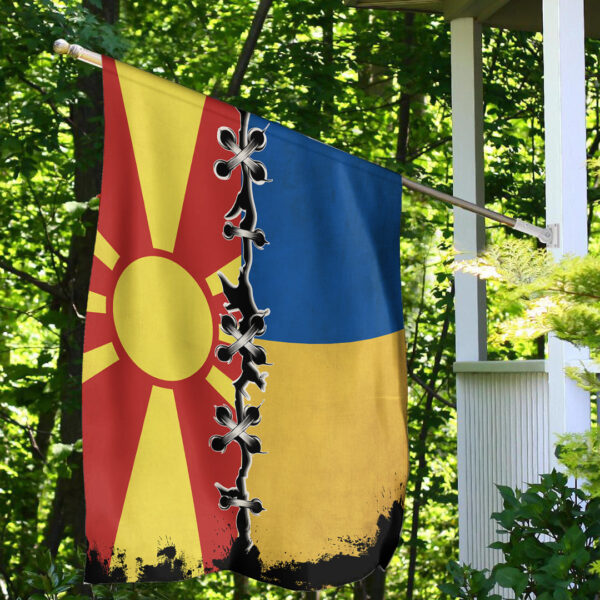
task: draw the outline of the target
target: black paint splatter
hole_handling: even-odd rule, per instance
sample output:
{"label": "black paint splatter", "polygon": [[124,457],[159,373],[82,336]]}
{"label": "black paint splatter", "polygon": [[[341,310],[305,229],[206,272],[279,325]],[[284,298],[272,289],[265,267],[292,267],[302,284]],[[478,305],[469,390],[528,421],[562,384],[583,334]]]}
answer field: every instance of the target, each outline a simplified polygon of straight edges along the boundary
{"label": "black paint splatter", "polygon": [[88,552],[84,577],[84,581],[88,583],[123,583],[127,582],[125,563],[125,553],[112,553],[111,558],[102,558],[97,549],[91,548]]}
{"label": "black paint splatter", "polygon": [[[144,564],[141,558],[136,558],[136,575],[130,574],[127,578],[126,557],[126,552],[113,551],[110,558],[102,558],[96,549],[91,549],[88,553],[84,581],[91,584],[104,583],[125,583],[129,581],[146,582],[175,581],[189,579],[194,577],[194,566],[189,564],[183,555],[178,555],[175,545],[170,545],[157,549],[157,557],[158,561],[156,565],[150,565]],[[195,567],[202,570],[202,563]]]}
{"label": "black paint splatter", "polygon": [[316,562],[284,561],[274,566],[265,567],[260,558],[259,549],[254,546],[248,551],[235,542],[228,558],[214,563],[221,569],[231,570],[258,580],[294,590],[313,590],[331,586],[337,586],[362,579],[372,573],[376,568],[385,569],[393,556],[399,541],[404,512],[403,502],[395,501],[388,515],[380,515],[377,522],[378,530],[374,544],[367,543],[363,540],[354,541],[354,545],[360,552],[360,556],[349,556],[341,554],[330,557],[324,557]]}

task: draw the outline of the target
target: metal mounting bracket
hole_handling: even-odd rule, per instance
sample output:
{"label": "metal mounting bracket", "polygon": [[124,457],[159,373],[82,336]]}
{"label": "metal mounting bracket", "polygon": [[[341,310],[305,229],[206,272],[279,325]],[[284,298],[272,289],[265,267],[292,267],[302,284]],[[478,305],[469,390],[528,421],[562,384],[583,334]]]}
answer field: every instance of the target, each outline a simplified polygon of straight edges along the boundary
{"label": "metal mounting bracket", "polygon": [[513,228],[518,231],[531,235],[535,237],[545,244],[547,248],[560,248],[560,228],[558,223],[550,224],[545,229],[524,221],[517,219]]}

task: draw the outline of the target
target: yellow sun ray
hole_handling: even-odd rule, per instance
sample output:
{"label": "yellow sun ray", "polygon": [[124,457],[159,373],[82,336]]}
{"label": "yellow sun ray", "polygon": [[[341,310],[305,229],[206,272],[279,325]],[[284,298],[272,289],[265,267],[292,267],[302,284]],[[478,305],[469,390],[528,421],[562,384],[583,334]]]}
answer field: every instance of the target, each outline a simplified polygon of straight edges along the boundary
{"label": "yellow sun ray", "polygon": [[97,258],[111,270],[113,269],[119,258],[119,254],[114,249],[102,234],[98,230],[96,237],[94,255]]}
{"label": "yellow sun ray", "polygon": [[117,61],[117,69],[140,181],[153,248],[173,252],[195,146],[205,101],[205,96]]}
{"label": "yellow sun ray", "polygon": [[235,340],[235,338],[225,333],[220,329],[219,330],[219,340],[228,344],[229,345],[233,344]]}
{"label": "yellow sun ray", "polygon": [[82,374],[82,384],[101,372],[119,360],[118,356],[112,342],[108,343],[88,351],[83,354]]}
{"label": "yellow sun ray", "polygon": [[218,276],[218,272],[221,272],[232,283],[237,283],[239,273],[241,266],[241,256],[237,257],[214,273],[206,278],[206,282],[212,294],[215,295],[222,293],[223,290],[221,282]]}
{"label": "yellow sun ray", "polygon": [[235,389],[232,380],[221,371],[217,367],[213,366],[206,377],[207,382],[232,406],[235,406]]}
{"label": "yellow sun ray", "polygon": [[106,296],[90,291],[88,295],[87,308],[87,312],[98,313],[102,314],[106,313]]}
{"label": "yellow sun ray", "polygon": [[202,555],[194,504],[185,453],[173,390],[153,385],[148,405],[115,541],[115,552],[124,552],[128,582],[137,579],[137,561],[144,565],[157,565],[162,559],[156,554],[166,546],[174,546],[177,558],[185,559],[184,570],[194,577],[202,575]]}

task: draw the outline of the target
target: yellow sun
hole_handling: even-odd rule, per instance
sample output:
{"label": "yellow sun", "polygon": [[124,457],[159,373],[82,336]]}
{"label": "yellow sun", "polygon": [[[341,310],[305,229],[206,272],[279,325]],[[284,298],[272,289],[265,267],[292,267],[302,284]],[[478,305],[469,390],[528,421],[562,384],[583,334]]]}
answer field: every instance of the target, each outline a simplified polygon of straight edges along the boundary
{"label": "yellow sun", "polygon": [[192,376],[204,363],[212,347],[213,327],[209,304],[197,282],[183,267],[171,260],[158,256],[147,256],[131,262],[122,273],[115,288],[113,303],[113,316],[118,336],[127,353],[140,369],[153,376],[168,381],[177,381]]}

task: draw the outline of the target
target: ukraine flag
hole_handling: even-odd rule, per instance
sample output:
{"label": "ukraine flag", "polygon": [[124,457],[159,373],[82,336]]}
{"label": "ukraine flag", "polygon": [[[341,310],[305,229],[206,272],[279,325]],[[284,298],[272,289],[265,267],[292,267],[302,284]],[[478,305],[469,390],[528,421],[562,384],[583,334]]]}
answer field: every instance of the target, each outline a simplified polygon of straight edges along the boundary
{"label": "ukraine flag", "polygon": [[408,467],[407,450],[405,345],[401,302],[399,247],[401,200],[401,176],[246,112],[104,57],[105,145],[101,201],[87,311],[83,369],[83,432],[88,551],[86,578],[89,583],[179,580],[226,568],[292,589],[316,589],[357,580],[389,562],[399,540]]}

